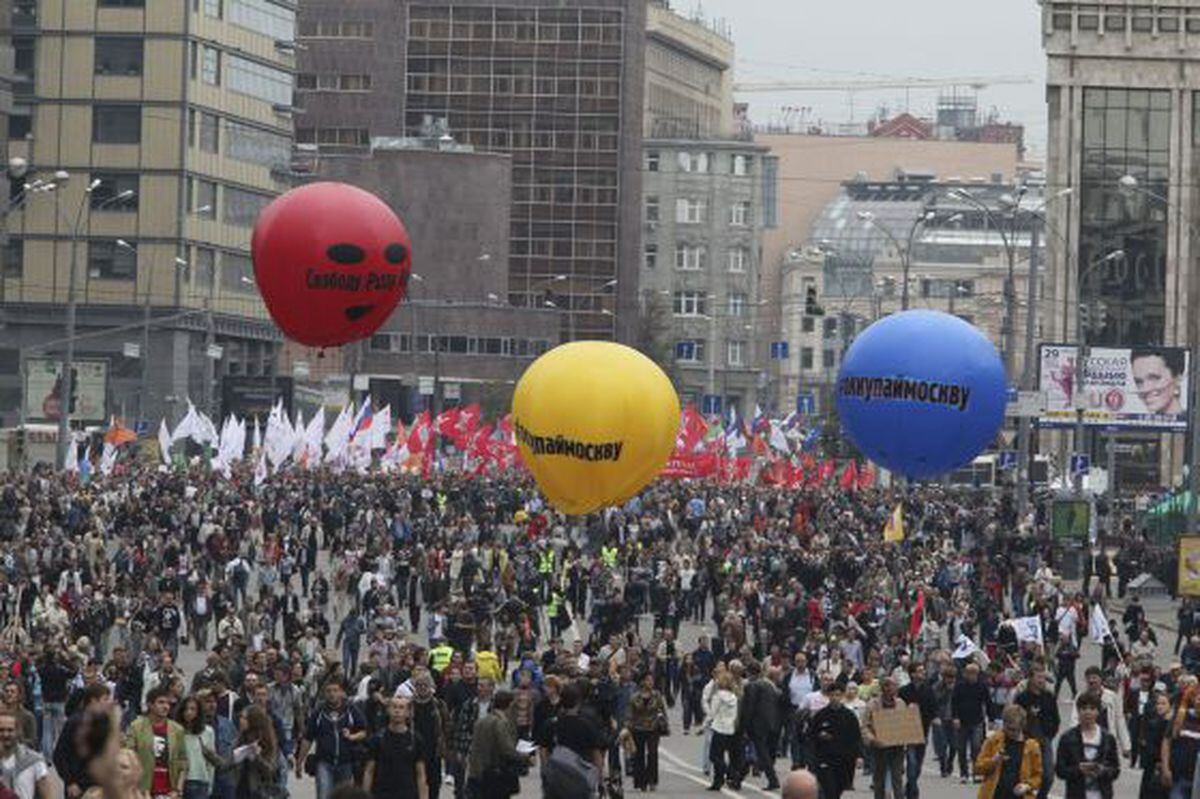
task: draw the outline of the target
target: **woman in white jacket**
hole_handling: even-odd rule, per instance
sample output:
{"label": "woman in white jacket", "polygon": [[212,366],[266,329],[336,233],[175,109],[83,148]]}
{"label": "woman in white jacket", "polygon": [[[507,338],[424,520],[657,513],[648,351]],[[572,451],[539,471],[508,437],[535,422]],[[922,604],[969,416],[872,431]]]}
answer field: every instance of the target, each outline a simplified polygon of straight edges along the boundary
{"label": "woman in white jacket", "polygon": [[733,676],[725,671],[715,677],[716,686],[709,697],[705,707],[712,735],[710,754],[713,771],[713,782],[707,790],[716,791],[721,789],[725,783],[725,778],[734,760],[733,743],[737,725],[739,700],[733,690],[734,680]]}

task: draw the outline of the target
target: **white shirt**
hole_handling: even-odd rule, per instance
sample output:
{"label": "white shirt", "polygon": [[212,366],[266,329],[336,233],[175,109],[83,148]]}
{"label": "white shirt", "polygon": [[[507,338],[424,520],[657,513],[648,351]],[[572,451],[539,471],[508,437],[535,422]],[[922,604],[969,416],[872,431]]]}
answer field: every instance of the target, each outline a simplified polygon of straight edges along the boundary
{"label": "white shirt", "polygon": [[725,735],[732,735],[736,729],[738,713],[738,699],[731,691],[724,689],[716,689],[712,694],[705,708],[713,731]]}
{"label": "white shirt", "polygon": [[812,679],[808,672],[793,672],[788,682],[788,688],[792,707],[801,708],[808,695],[812,692],[814,687]]}
{"label": "white shirt", "polygon": [[[44,760],[39,760],[15,776],[12,789],[20,799],[35,799],[37,782],[47,776],[49,771]],[[0,761],[0,767],[7,771],[15,767],[16,763],[16,753]]]}

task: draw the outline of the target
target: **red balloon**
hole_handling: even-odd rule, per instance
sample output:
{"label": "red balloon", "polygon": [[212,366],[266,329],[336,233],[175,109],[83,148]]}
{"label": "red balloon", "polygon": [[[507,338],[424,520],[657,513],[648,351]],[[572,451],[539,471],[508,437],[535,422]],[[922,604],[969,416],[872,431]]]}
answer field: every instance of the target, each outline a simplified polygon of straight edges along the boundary
{"label": "red balloon", "polygon": [[271,316],[287,337],[307,346],[332,347],[368,337],[384,323],[406,293],[412,267],[410,238],[402,222],[384,202],[369,192],[347,184],[322,182],[298,187],[277,198],[261,212],[253,233],[252,254],[257,286]]}

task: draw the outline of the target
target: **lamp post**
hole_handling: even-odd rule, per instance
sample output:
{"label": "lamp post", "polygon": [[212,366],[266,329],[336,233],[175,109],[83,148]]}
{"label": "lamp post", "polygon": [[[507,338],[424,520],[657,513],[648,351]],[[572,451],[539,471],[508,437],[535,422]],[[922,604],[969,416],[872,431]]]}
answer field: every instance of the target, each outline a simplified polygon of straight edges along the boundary
{"label": "lamp post", "polygon": [[[65,462],[70,432],[70,399],[73,392],[75,345],[77,326],[77,299],[76,295],[78,250],[85,218],[85,210],[91,208],[91,195],[103,182],[96,178],[86,187],[70,228],[70,252],[69,256],[66,319],[65,332],[66,336],[65,351],[61,374],[61,397],[58,428],[57,461],[59,469]],[[113,196],[98,204],[94,210],[100,210],[113,203],[126,200],[133,194],[130,190]],[[70,174],[63,169],[55,173],[55,181],[59,186],[70,180]]]}
{"label": "lamp post", "polygon": [[[151,264],[143,304],[143,319],[141,349],[141,383],[137,407],[137,416],[139,420],[145,420],[145,413],[148,407],[150,335],[152,312],[152,301],[155,270]],[[116,239],[117,246],[127,250],[136,258],[138,249],[123,239]],[[184,258],[175,257],[173,263],[177,269],[186,269],[189,264]]]}
{"label": "lamp post", "polygon": [[900,242],[888,228],[879,222],[873,212],[864,210],[857,213],[857,217],[884,235],[897,250],[901,258],[903,281],[901,303],[901,310],[909,310],[909,274],[911,267],[911,251],[917,231],[921,226],[935,220],[937,216],[935,212],[931,210],[923,212],[915,219],[910,228],[905,243]]}

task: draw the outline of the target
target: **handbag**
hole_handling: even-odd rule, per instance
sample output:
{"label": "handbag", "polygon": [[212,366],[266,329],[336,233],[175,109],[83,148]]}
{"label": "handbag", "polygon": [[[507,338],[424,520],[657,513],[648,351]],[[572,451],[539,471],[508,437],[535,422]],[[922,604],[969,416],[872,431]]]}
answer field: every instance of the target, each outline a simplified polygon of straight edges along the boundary
{"label": "handbag", "polygon": [[654,728],[654,732],[661,737],[668,737],[670,734],[669,722],[665,713],[661,712],[655,717]]}

